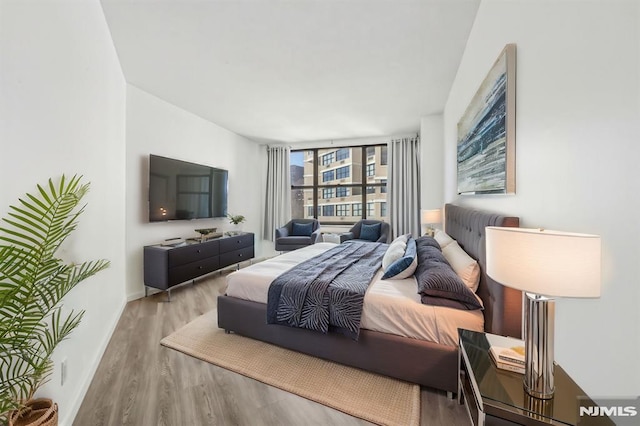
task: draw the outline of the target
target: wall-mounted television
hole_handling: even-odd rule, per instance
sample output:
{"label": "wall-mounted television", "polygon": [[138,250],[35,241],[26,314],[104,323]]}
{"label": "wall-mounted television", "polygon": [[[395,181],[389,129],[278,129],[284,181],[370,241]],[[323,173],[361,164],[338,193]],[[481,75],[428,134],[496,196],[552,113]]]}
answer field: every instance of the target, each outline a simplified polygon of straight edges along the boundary
{"label": "wall-mounted television", "polygon": [[176,220],[189,220],[201,218],[227,217],[227,199],[228,171],[223,169],[188,162],[150,154],[149,159],[149,222]]}

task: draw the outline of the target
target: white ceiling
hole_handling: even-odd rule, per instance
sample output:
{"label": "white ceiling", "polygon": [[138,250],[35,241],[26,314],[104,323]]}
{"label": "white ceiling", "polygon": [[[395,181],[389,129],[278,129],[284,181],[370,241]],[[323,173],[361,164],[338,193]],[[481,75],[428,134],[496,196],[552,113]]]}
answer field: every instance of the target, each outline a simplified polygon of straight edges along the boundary
{"label": "white ceiling", "polygon": [[414,133],[419,130],[420,117],[442,112],[479,4],[479,0],[100,0],[128,83],[232,131],[257,141],[298,142]]}

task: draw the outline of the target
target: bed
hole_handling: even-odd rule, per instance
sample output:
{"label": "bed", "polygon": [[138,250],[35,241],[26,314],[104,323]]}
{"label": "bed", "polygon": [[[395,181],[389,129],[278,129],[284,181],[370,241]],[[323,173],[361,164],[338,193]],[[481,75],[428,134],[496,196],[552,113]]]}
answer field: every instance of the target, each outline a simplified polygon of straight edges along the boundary
{"label": "bed", "polygon": [[[384,300],[385,292],[409,299],[413,296],[406,291],[407,283],[394,283],[395,288],[380,278],[380,272],[376,273],[371,288],[367,290],[359,333],[357,340],[335,333],[321,333],[311,330],[267,323],[267,306],[265,302],[265,286],[281,271],[308,257],[309,253],[289,253],[235,272],[229,276],[227,294],[218,297],[218,326],[222,329],[336,362],[452,393],[457,392],[458,353],[456,343],[457,326],[474,329],[478,328],[496,334],[520,337],[522,297],[521,292],[504,287],[490,279],[484,272],[484,227],[489,226],[519,226],[519,219],[447,204],[445,208],[445,230],[480,266],[480,281],[476,294],[482,301],[485,310],[463,312],[449,308],[421,308],[417,312],[397,314],[400,321],[392,322],[393,331],[388,332],[388,324],[380,324],[386,314],[375,311],[376,304],[368,303],[374,299]],[[421,335],[419,323],[436,323],[438,332],[426,330],[427,335]],[[322,252],[328,248],[322,244],[308,250]],[[439,332],[447,328],[447,332]]]}

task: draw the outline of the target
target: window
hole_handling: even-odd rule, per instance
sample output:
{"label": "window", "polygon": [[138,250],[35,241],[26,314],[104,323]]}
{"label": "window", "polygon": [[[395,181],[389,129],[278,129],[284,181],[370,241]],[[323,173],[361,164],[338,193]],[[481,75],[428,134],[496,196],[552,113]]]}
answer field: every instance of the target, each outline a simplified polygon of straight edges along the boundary
{"label": "window", "polygon": [[336,153],[332,152],[322,156],[322,165],[327,165],[335,161],[334,155]]}
{"label": "window", "polygon": [[335,172],[336,179],[344,179],[349,177],[350,175],[350,170],[349,166],[344,166],[335,170],[336,174]]}
{"label": "window", "polygon": [[375,203],[371,202],[368,202],[367,205],[367,217],[371,217],[375,216]]}
{"label": "window", "polygon": [[371,157],[375,155],[375,146],[370,146],[366,148],[366,155],[367,157]]}
{"label": "window", "polygon": [[342,148],[336,151],[336,160],[338,161],[343,160],[349,158],[350,150],[346,148]]}
{"label": "window", "polygon": [[370,194],[366,196],[367,209],[367,218],[371,219],[382,220],[388,221],[388,210],[387,205],[386,194],[382,194],[378,192],[379,193],[374,194]]}
{"label": "window", "polygon": [[372,164],[367,164],[366,169],[366,173],[367,177],[370,177],[375,176],[375,163],[370,163]]}
{"label": "window", "polygon": [[322,216],[334,216],[334,205],[325,205],[323,206],[322,207]]}
{"label": "window", "polygon": [[291,201],[292,217],[297,217],[302,218],[305,210],[305,207],[311,204],[305,201],[305,191],[302,189],[291,189]]}
{"label": "window", "polygon": [[[320,218],[323,224],[341,224],[354,223],[361,219],[379,219],[382,213],[380,205],[386,202],[387,167],[383,163],[382,155],[386,153],[386,145],[369,145],[335,148],[318,148],[292,151],[290,159],[292,218]],[[348,159],[348,164],[335,163]],[[334,203],[339,200],[340,206]]]}
{"label": "window", "polygon": [[344,187],[339,187],[337,188],[336,189],[336,197],[347,197],[349,194],[348,188]]}
{"label": "window", "polygon": [[383,165],[387,165],[388,163],[388,150],[387,146],[383,146],[381,147],[380,160],[380,164]]}
{"label": "window", "polygon": [[[309,155],[309,151],[294,151],[290,153],[290,177],[292,186],[297,186],[304,185],[305,181],[304,174],[308,167],[306,165],[310,160],[308,159]],[[311,154],[313,153],[311,150]]]}

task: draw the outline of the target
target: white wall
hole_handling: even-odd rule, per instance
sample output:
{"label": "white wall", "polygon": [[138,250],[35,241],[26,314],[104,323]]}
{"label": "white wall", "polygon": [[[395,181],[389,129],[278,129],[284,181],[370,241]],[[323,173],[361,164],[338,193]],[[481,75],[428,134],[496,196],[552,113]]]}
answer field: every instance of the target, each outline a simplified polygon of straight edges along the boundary
{"label": "white wall", "polygon": [[266,157],[258,144],[164,101],[132,85],[127,85],[127,160],[126,227],[127,295],[129,300],[144,296],[143,277],[143,246],[159,243],[168,238],[196,236],[195,229],[216,226],[219,230],[232,229],[228,219],[199,219],[190,221],[148,222],[148,161],[149,153],[229,170],[229,180],[228,213],[233,214],[242,214],[248,219],[242,226],[243,231],[254,232],[256,236],[256,257],[261,256],[260,222],[262,206],[261,195],[264,191],[260,174],[262,162]]}
{"label": "white wall", "polygon": [[[636,395],[640,393],[640,369],[637,363],[639,327],[638,313],[639,299],[637,264],[640,257],[640,232],[638,186],[639,130],[639,23],[638,2],[629,0],[577,2],[573,1],[506,1],[488,0],[481,3],[457,76],[449,96],[444,115],[445,149],[445,201],[521,216],[523,226],[598,234],[602,236],[603,256],[602,294],[600,299],[558,300],[556,308],[556,359],[591,396]],[[456,124],[487,71],[506,43],[517,43],[516,163],[517,193],[512,196],[456,196]]]}
{"label": "white wall", "polygon": [[[54,355],[55,366],[50,383],[41,389],[40,395],[51,397],[59,404],[61,425],[71,424],[125,303],[124,270],[124,227],[125,81],[98,1],[2,1],[0,7],[0,144],[0,215],[5,216],[9,206],[26,192],[34,191],[36,183],[45,183],[49,177],[57,178],[63,174],[82,174],[92,187],[85,199],[88,205],[76,229],[59,254],[70,262],[104,258],[111,260],[111,268],[79,284],[64,300],[65,309],[86,309],[86,314],[78,329],[58,347]],[[68,374],[66,384],[61,387],[59,363],[64,357],[68,361]]]}
{"label": "white wall", "polygon": [[444,205],[443,178],[444,169],[443,156],[444,139],[443,130],[443,114],[439,114],[422,117],[420,134],[421,142],[421,209],[428,210],[440,208]]}

